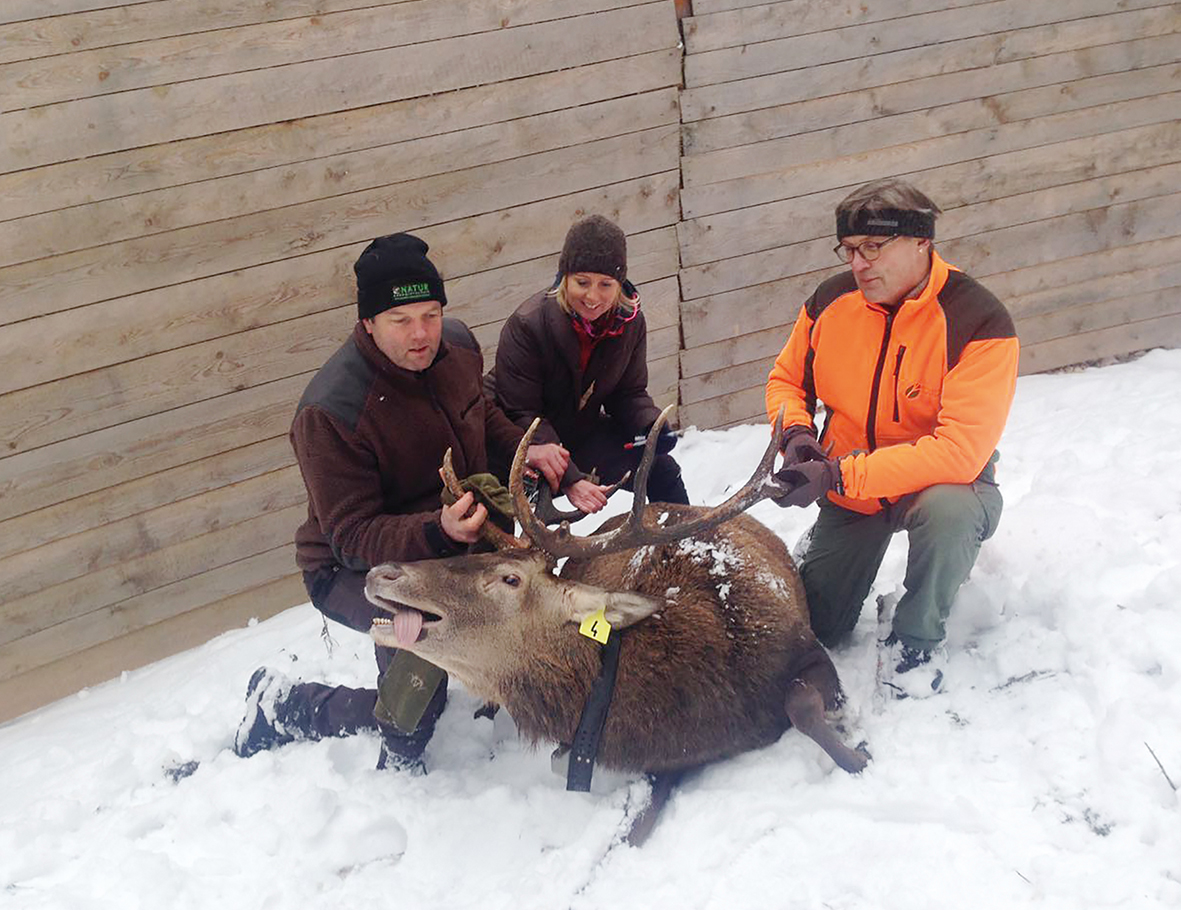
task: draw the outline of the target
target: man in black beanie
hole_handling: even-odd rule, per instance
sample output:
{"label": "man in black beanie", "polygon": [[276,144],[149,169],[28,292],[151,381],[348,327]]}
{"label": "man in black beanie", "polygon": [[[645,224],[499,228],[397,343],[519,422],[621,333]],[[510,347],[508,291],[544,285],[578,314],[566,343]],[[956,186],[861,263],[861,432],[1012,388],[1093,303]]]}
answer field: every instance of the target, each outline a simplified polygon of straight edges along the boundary
{"label": "man in black beanie", "polygon": [[[488,511],[468,493],[450,506],[442,505],[439,466],[448,447],[459,477],[487,472],[488,447],[510,459],[524,433],[482,394],[483,361],[477,340],[463,323],[441,315],[447,301],[442,276],[427,256],[428,244],[411,234],[398,233],[373,240],[356,261],[358,322],[351,337],[312,379],[297,407],[290,437],[308,493],[308,519],[296,532],[296,558],[313,604],[327,617],[367,633],[376,610],[364,597],[365,576],[370,567],[388,561],[410,561],[458,554],[477,541]],[[248,686],[246,715],[235,737],[235,752],[244,757],[291,741],[346,735],[361,729],[378,729],[384,741],[378,766],[421,766],[421,756],[447,698],[444,672],[407,651],[376,647],[379,688],[363,689],[293,681],[263,667],[255,671]],[[553,444],[529,447],[528,460],[556,488],[568,461],[568,452]],[[421,630],[422,614],[407,609],[400,631],[412,641]]]}

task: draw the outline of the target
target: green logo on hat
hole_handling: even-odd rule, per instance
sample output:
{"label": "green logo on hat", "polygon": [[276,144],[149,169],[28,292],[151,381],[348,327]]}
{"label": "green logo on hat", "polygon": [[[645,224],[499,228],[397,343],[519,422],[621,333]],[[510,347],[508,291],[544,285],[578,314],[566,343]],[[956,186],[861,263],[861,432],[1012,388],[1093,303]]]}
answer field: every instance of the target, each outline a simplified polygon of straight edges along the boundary
{"label": "green logo on hat", "polygon": [[415,283],[391,287],[391,298],[394,304],[430,299],[430,288],[428,283]]}

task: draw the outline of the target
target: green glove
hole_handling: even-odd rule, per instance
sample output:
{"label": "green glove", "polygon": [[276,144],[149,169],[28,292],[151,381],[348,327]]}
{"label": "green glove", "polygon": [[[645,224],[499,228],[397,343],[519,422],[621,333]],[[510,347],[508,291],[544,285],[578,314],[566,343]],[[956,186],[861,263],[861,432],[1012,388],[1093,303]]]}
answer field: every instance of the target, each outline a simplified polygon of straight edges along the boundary
{"label": "green glove", "polygon": [[[489,514],[489,518],[500,528],[511,534],[515,527],[515,513],[510,492],[495,475],[488,473],[477,473],[461,480],[461,487],[465,492],[472,491],[477,502],[484,504]],[[457,499],[444,487],[441,497],[444,505],[452,505]]]}

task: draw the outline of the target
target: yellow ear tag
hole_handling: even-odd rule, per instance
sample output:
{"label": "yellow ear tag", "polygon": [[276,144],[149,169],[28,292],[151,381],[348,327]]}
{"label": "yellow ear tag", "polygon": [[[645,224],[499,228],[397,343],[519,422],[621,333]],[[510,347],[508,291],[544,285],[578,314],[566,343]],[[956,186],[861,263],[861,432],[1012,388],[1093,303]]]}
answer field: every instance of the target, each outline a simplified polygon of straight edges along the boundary
{"label": "yellow ear tag", "polygon": [[611,629],[610,623],[606,620],[604,608],[600,608],[598,611],[586,617],[581,623],[579,629],[580,634],[593,639],[604,645],[608,640]]}

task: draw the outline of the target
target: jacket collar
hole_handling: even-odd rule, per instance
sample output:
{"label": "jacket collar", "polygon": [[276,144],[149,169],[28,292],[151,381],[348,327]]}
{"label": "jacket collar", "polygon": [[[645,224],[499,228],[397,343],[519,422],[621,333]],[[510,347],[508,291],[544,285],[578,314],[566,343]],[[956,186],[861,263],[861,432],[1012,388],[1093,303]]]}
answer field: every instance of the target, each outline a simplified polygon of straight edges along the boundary
{"label": "jacket collar", "polygon": [[859,290],[858,293],[867,307],[887,311],[891,309],[900,310],[905,306],[915,309],[927,306],[936,300],[947,280],[951,267],[941,258],[936,250],[932,246],[931,257],[931,266],[927,281],[917,296],[905,298],[893,307],[882,304],[874,304],[866,301]]}
{"label": "jacket collar", "polygon": [[[579,333],[575,326],[573,318],[563,310],[555,297],[544,292],[542,315],[549,336],[555,340],[562,357],[570,367],[573,373],[577,373],[580,360],[580,346]],[[595,339],[596,346],[628,335],[635,330],[631,319],[623,325],[622,331],[609,333]],[[625,282],[625,290],[637,312],[640,306],[638,290],[629,282]]]}

